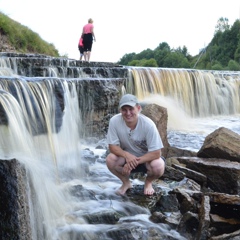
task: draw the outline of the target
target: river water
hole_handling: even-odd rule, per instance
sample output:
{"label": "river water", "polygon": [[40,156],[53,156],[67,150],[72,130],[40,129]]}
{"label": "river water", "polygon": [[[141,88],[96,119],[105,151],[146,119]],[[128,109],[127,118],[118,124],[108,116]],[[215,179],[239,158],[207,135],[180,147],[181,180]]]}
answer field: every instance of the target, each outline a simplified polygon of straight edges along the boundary
{"label": "river water", "polygon": [[240,134],[240,115],[235,115],[231,116],[219,116],[204,118],[199,118],[191,119],[190,123],[189,128],[177,129],[169,129],[168,134],[168,139],[171,146],[183,149],[194,151],[198,151],[201,147],[205,139],[205,137],[220,127],[224,127],[229,129],[236,133]]}

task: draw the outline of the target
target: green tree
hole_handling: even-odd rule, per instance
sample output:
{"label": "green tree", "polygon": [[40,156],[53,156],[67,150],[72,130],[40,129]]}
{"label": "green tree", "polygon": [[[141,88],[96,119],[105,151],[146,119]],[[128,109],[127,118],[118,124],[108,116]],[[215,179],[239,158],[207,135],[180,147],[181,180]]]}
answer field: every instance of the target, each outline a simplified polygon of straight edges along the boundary
{"label": "green tree", "polygon": [[212,40],[208,46],[207,48],[208,52],[207,58],[208,57],[210,58],[205,60],[211,61],[216,60],[220,62],[222,66],[227,66],[229,61],[232,59],[234,60],[235,59],[235,55],[238,44],[239,38],[239,34],[240,24],[238,19],[233,25],[231,28],[227,27],[226,26],[224,32],[222,29],[216,32]]}
{"label": "green tree", "polygon": [[131,61],[127,64],[125,65],[132,66],[141,66],[141,64],[140,60],[133,60]]}
{"label": "green tree", "polygon": [[169,51],[171,50],[170,45],[169,47],[168,43],[164,42],[160,43],[159,45],[154,51],[160,50],[164,50]]}
{"label": "green tree", "polygon": [[228,64],[228,70],[236,71],[240,71],[240,64],[233,60],[230,60]]}
{"label": "green tree", "polygon": [[215,27],[215,33],[220,32],[218,31],[223,32],[226,30],[229,30],[230,28],[229,22],[228,18],[224,18],[223,17],[219,18],[219,19],[216,26]]}
{"label": "green tree", "polygon": [[184,57],[184,55],[178,52],[170,52],[165,58],[164,60],[163,67],[178,68],[189,68],[190,66],[190,65],[186,57]]}
{"label": "green tree", "polygon": [[158,67],[158,65],[155,59],[153,58],[149,59],[145,59],[141,60],[141,64],[143,64],[140,66],[149,67]]}
{"label": "green tree", "polygon": [[146,58],[144,59],[150,59],[154,57],[154,51],[148,48],[149,49],[143,50],[143,51],[139,53],[134,56],[134,59],[139,60]]}
{"label": "green tree", "polygon": [[162,49],[164,50],[157,49],[156,51],[155,49],[154,58],[156,60],[157,64],[159,67],[163,67],[164,63],[164,60],[166,57],[171,51],[167,49]]}
{"label": "green tree", "polygon": [[125,54],[120,60],[118,63],[124,65],[128,65],[129,62],[133,60],[136,54],[137,53],[128,53],[130,54]]}
{"label": "green tree", "polygon": [[215,61],[211,67],[212,70],[223,70],[223,68],[221,64],[222,63],[216,62]]}

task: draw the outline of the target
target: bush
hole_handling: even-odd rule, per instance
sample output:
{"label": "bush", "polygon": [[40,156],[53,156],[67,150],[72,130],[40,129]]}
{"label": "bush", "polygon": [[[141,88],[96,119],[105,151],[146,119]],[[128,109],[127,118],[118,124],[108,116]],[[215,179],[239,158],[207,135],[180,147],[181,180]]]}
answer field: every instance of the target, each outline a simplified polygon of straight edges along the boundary
{"label": "bush", "polygon": [[236,61],[232,60],[231,59],[228,63],[228,69],[234,71],[240,71],[240,66]]}

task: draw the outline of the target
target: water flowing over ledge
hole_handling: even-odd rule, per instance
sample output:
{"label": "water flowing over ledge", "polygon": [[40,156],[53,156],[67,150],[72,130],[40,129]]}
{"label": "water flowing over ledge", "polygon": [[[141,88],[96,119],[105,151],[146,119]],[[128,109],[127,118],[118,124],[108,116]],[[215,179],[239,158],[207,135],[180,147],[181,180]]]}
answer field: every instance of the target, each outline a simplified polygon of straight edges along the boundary
{"label": "water flowing over ledge", "polygon": [[[0,141],[0,158],[6,160],[17,159],[27,169],[29,206],[31,222],[32,239],[71,239],[59,237],[70,229],[77,232],[90,227],[81,216],[87,212],[93,213],[98,209],[109,209],[109,199],[117,210],[124,208],[124,211],[145,224],[152,224],[146,219],[148,214],[147,210],[131,204],[126,206],[112,196],[114,187],[118,184],[109,182],[110,177],[101,163],[104,159],[104,154],[100,150],[98,163],[90,167],[95,176],[95,182],[87,181],[87,173],[82,156],[85,140],[90,137],[101,139],[105,137],[109,118],[118,111],[118,101],[122,93],[126,92],[136,94],[143,102],[154,102],[166,107],[169,111],[170,118],[177,118],[179,126],[181,117],[186,116],[193,118],[240,114],[239,98],[240,94],[240,72],[220,72],[179,69],[173,69],[126,67],[111,63],[90,63],[67,59],[55,58],[39,55],[33,55],[0,53],[0,132],[2,137]],[[80,202],[70,197],[67,187],[76,185],[81,184],[98,193],[100,197],[103,191],[110,198],[102,200],[97,204],[93,201],[87,202]],[[181,239],[180,235],[162,225],[157,227],[165,234],[175,239]],[[105,225],[101,229],[107,229],[111,226]],[[139,223],[134,228],[141,227]]]}

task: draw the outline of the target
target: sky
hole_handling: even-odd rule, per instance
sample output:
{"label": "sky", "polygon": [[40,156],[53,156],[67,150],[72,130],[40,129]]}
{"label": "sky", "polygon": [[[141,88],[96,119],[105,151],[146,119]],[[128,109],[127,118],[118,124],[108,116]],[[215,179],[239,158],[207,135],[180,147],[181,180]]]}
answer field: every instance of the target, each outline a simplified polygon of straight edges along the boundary
{"label": "sky", "polygon": [[55,46],[61,56],[66,55],[72,59],[79,59],[78,41],[81,35],[83,26],[87,23],[89,18],[93,18],[94,30],[97,41],[93,43],[90,61],[109,62],[118,62],[125,54],[134,53],[139,53],[144,50],[149,49],[154,50],[161,42],[167,42],[171,49],[186,46],[189,54],[193,56],[198,54],[200,49],[208,45],[214,35],[215,27],[220,17],[228,18],[230,26],[240,17],[240,0],[234,0],[141,0],[91,0],[87,1],[81,0],[43,0],[39,1],[33,0],[0,0],[0,11],[12,19],[29,28],[33,31],[39,34],[42,39]]}

